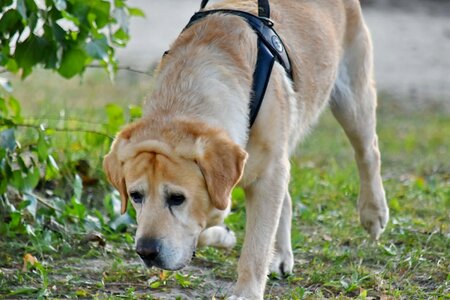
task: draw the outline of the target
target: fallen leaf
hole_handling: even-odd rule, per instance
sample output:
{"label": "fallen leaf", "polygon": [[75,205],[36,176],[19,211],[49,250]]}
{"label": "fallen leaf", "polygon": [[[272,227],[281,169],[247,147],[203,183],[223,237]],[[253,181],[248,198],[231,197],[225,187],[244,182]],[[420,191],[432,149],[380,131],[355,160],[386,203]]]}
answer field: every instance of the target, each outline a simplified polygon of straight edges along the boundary
{"label": "fallen leaf", "polygon": [[54,232],[61,233],[65,233],[66,231],[63,225],[60,224],[56,221],[52,219],[50,220],[44,224],[44,228],[50,230]]}
{"label": "fallen leaf", "polygon": [[152,283],[149,285],[150,288],[155,289],[159,288],[161,286],[161,282],[160,281],[156,281]]}
{"label": "fallen leaf", "polygon": [[28,265],[33,266],[37,263],[38,263],[38,260],[32,255],[28,253],[24,255],[23,259],[24,263],[23,266],[22,271],[25,272],[28,270]]}
{"label": "fallen leaf", "polygon": [[86,244],[90,242],[98,242],[99,246],[103,247],[106,246],[106,241],[100,232],[91,232],[87,234],[86,234],[82,241],[83,244]]}
{"label": "fallen leaf", "polygon": [[159,279],[162,281],[168,280],[166,279],[170,276],[170,272],[165,270],[162,270],[159,275]]}
{"label": "fallen leaf", "polygon": [[324,240],[330,242],[332,241],[332,238],[328,235],[324,234],[323,237]]}
{"label": "fallen leaf", "polygon": [[79,297],[87,297],[89,294],[86,290],[82,289],[78,289],[76,292],[76,295]]}

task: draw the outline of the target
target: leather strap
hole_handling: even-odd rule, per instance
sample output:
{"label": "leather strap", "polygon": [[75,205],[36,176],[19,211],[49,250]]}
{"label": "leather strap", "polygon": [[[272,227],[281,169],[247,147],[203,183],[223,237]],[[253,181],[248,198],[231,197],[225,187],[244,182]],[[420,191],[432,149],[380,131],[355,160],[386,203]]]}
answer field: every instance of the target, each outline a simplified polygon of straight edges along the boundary
{"label": "leather strap", "polygon": [[217,10],[212,10],[202,11],[198,12],[193,15],[185,29],[189,27],[197,21],[211,14],[220,13],[235,15],[239,16],[245,19],[255,32],[258,36],[261,41],[268,47],[277,59],[277,60],[284,68],[291,79],[292,79],[292,70],[290,61],[285,47],[281,40],[273,28],[273,23],[268,19],[259,17],[249,13],[241,11],[228,9],[219,9]]}
{"label": "leather strap", "polygon": [[251,128],[254,123],[256,119],[263,101],[275,60],[275,58],[269,50],[263,43],[260,38],[258,41],[258,50],[257,61],[255,69],[253,75],[252,90],[252,94],[250,95],[249,112],[249,128]]}
{"label": "leather strap", "polygon": [[[269,19],[270,11],[268,0],[258,1],[259,9],[259,17],[246,12],[228,9],[224,9],[201,11],[194,14],[187,25],[183,30],[188,28],[197,21],[211,14],[220,13],[235,15],[244,18],[258,36],[258,50],[256,66],[253,74],[252,91],[250,96],[249,111],[249,127],[251,128],[255,121],[263,101],[275,60],[277,60],[284,68],[289,77],[292,79],[292,70],[290,61],[286,49],[281,40],[273,28],[273,22]],[[205,8],[209,0],[202,0],[201,9]]]}
{"label": "leather strap", "polygon": [[269,20],[270,16],[270,9],[269,0],[258,0],[258,15],[261,17],[268,18]]}
{"label": "leather strap", "polygon": [[200,7],[200,9],[204,9],[209,1],[210,0],[202,0]]}

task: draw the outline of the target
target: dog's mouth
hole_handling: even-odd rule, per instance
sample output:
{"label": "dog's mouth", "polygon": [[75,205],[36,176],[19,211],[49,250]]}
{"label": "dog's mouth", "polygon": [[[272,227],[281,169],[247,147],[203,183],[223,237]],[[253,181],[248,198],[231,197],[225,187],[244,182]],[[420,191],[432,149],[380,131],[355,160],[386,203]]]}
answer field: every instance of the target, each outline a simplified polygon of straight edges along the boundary
{"label": "dog's mouth", "polygon": [[191,258],[185,262],[172,265],[158,259],[150,260],[152,259],[141,258],[145,265],[145,266],[149,268],[154,267],[165,270],[174,271],[176,271],[182,269],[188,265],[191,262],[192,258]]}
{"label": "dog's mouth", "polygon": [[[156,256],[141,256],[141,258],[146,267],[150,268],[155,267],[160,269],[174,271],[179,270],[189,265],[192,260],[196,254],[196,247],[193,247],[189,250],[185,250],[186,252],[181,250],[175,251],[167,251],[165,256],[162,252],[161,254]],[[182,254],[183,251],[186,254]],[[191,255],[187,254],[190,253]]]}

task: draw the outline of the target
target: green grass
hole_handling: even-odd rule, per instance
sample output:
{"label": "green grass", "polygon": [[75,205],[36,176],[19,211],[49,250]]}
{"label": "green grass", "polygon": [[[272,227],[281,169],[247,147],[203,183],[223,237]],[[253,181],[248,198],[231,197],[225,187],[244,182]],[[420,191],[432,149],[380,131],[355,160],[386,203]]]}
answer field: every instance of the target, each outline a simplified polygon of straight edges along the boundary
{"label": "green grass", "polygon": [[[382,172],[392,218],[378,243],[372,242],[359,224],[356,209],[358,186],[357,173],[351,148],[342,131],[329,112],[325,113],[316,129],[302,144],[292,162],[292,176],[290,188],[294,206],[292,239],[295,257],[294,273],[287,280],[272,279],[267,282],[266,299],[314,299],[321,298],[344,299],[448,299],[450,295],[450,149],[450,118],[448,112],[426,107],[414,112],[399,109],[391,98],[384,96],[380,99],[378,118],[378,131],[383,164]],[[174,298],[178,295],[189,298],[220,298],[229,294],[236,276],[236,265],[242,243],[244,222],[243,196],[238,190],[235,194],[233,214],[226,221],[237,233],[238,246],[228,253],[213,249],[200,250],[191,267],[180,272],[163,272],[142,268],[133,250],[133,225],[118,231],[106,230],[101,231],[107,246],[101,246],[95,242],[85,242],[86,231],[66,230],[60,232],[43,227],[35,232],[35,237],[20,235],[13,239],[0,238],[0,298],[35,298],[46,295],[51,298]],[[139,104],[151,88],[152,81],[148,77],[122,74],[113,85],[102,74],[91,72],[82,80],[63,81],[46,73],[38,73],[23,83],[15,83],[16,97],[23,100],[23,114],[29,121],[44,120],[56,127],[61,116],[66,120],[63,125],[103,130],[106,117],[104,106],[109,103],[115,103],[122,107]],[[60,159],[68,161],[87,159],[103,191],[107,186],[101,170],[101,157],[107,149],[104,144],[93,146],[85,141],[84,133],[62,132],[54,134],[56,152],[67,153],[67,148],[80,150],[78,155],[59,155]],[[96,207],[104,213],[103,200],[95,198],[96,188],[84,186],[82,203],[89,209]],[[39,260],[41,267],[22,272],[24,253],[31,253]]]}
{"label": "green grass", "polygon": [[303,264],[294,275],[302,287],[315,287],[311,297],[332,297],[339,296],[356,297],[362,293],[374,297],[391,296],[395,298],[435,298],[449,296],[449,225],[450,189],[449,178],[450,164],[448,158],[450,123],[447,116],[427,111],[409,115],[385,108],[381,102],[378,130],[383,160],[383,178],[391,212],[391,220],[386,231],[378,244],[369,241],[366,234],[359,225],[355,208],[358,189],[357,174],[348,142],[329,114],[325,115],[323,122],[301,148],[302,155],[295,160],[291,189],[296,204],[300,206],[295,213],[294,245],[297,245],[296,256]]}

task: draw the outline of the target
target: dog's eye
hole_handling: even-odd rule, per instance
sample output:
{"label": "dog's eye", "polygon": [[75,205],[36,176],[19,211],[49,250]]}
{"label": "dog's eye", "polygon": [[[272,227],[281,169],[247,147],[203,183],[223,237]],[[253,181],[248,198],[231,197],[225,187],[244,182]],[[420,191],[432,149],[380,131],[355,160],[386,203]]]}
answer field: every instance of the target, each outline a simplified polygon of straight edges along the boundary
{"label": "dog's eye", "polygon": [[168,195],[166,200],[169,207],[172,206],[178,206],[182,204],[186,199],[184,195],[183,194],[175,193],[174,194],[170,194]]}
{"label": "dog's eye", "polygon": [[142,193],[138,191],[132,191],[134,192],[130,192],[130,196],[135,203],[139,203],[138,204],[143,202],[144,197],[143,193]]}

